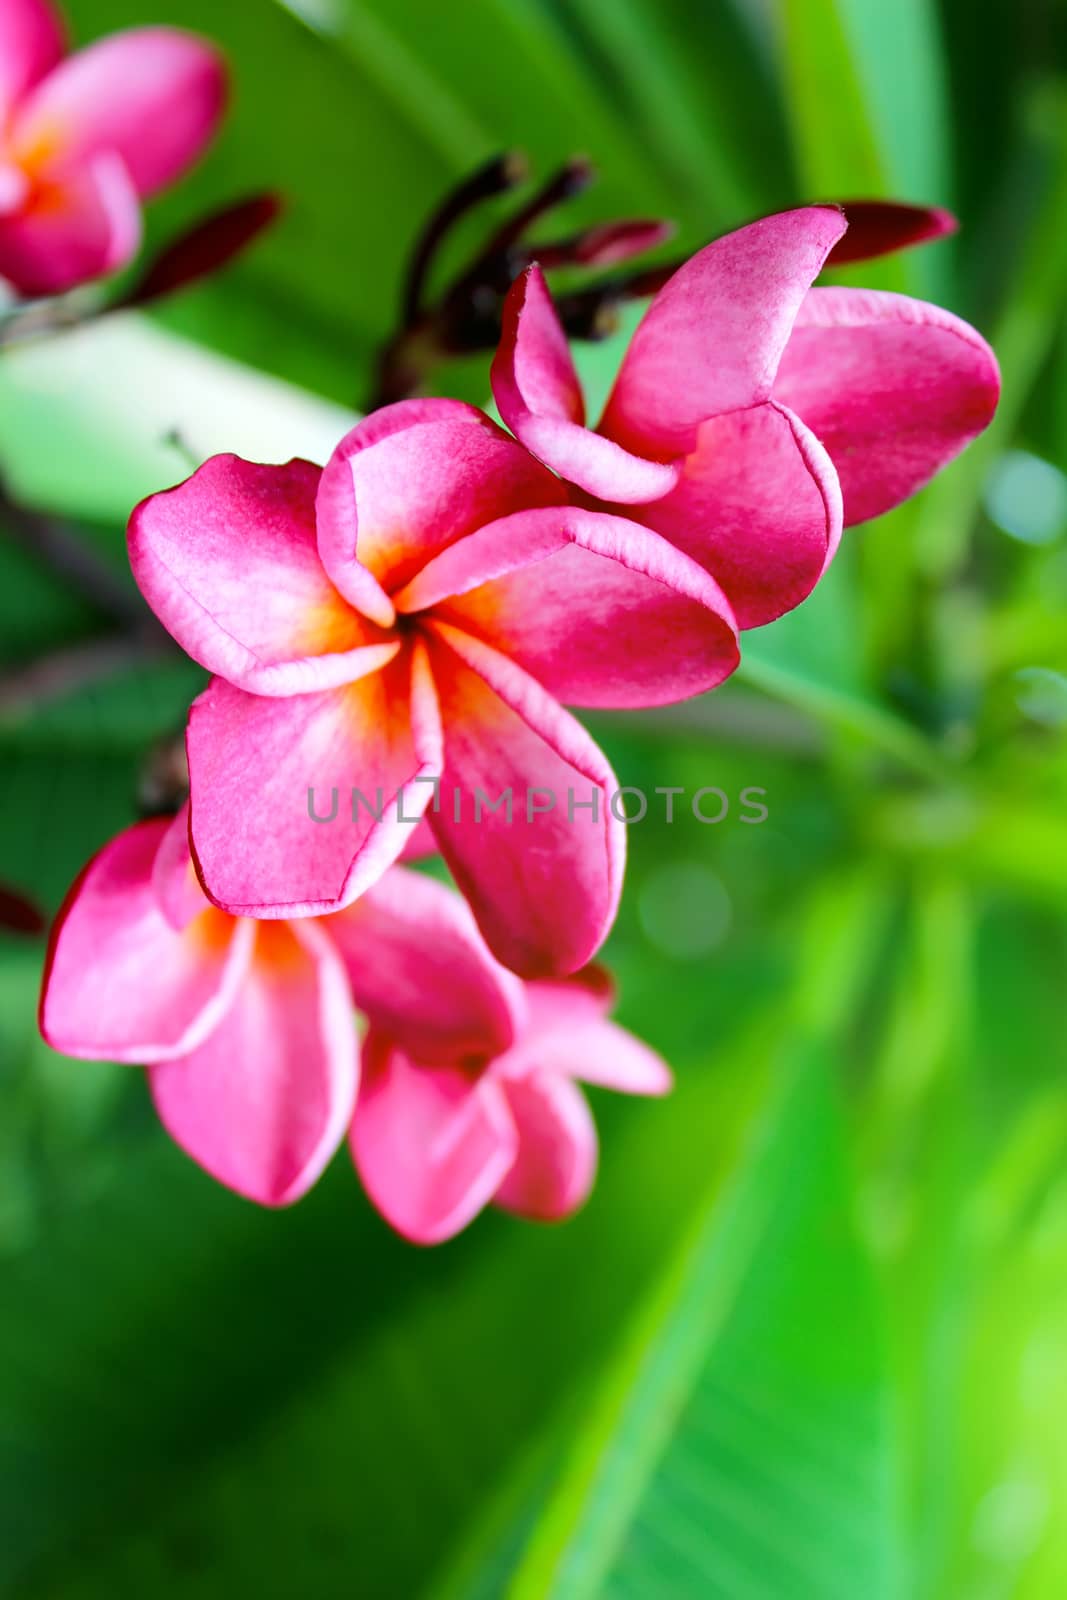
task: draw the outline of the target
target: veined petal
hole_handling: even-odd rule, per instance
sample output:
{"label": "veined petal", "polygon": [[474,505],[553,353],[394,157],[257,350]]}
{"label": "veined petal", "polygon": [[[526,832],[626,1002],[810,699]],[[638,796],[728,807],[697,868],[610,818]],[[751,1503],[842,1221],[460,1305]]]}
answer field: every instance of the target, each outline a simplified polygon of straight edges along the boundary
{"label": "veined petal", "polygon": [[455,891],[421,873],[394,867],[346,910],[321,921],[346,964],[354,999],[374,1030],[389,1037],[404,1053],[426,1065],[470,1064],[502,1053],[510,1047],[526,1015],[521,982],[491,957],[463,900]]}
{"label": "veined petal", "polygon": [[0,276],[26,297],[58,294],[117,270],[135,256],[141,240],[141,212],[139,199],[121,158],[104,152],[67,173],[35,183],[29,207],[10,216],[0,218]]}
{"label": "veined petal", "polygon": [[180,1056],[198,1047],[221,1024],[247,971],[251,938],[245,929],[210,906],[181,932],[166,919],[155,892],[153,870],[157,852],[170,824],[162,819],[138,824],[116,837],[92,860],[70,892],[53,931],[42,991],[41,1032],[54,1049],[78,1057],[144,1064]]}
{"label": "veined petal", "polygon": [[63,172],[104,151],[120,155],[140,196],[148,197],[174,180],[197,159],[214,134],[223,113],[226,96],[226,71],[220,54],[202,38],[172,28],[154,27],[118,32],[69,57],[44,79],[22,107],[13,132],[15,153],[39,171]]}
{"label": "veined petal", "polygon": [[826,447],[841,480],[846,527],[879,515],[908,498],[990,424],[999,398],[1000,380],[996,358],[985,340],[969,324],[936,306],[895,293],[819,287],[809,293],[800,310],[774,385],[775,398],[795,410]]}
{"label": "veined petal", "polygon": [[399,855],[432,797],[441,769],[440,724],[421,644],[378,672],[346,687],[282,700],[250,695],[217,678],[192,706],[188,735],[192,812],[191,837],[202,881],[213,901],[236,914],[261,917],[310,916],[341,909],[371,885]]}
{"label": "veined petal", "polygon": [[57,8],[48,0],[4,0],[0,7],[0,128],[10,121],[10,114],[20,101],[63,57],[65,50],[65,31]]}
{"label": "veined petal", "polygon": [[597,1166],[598,1146],[596,1129],[590,1109],[580,1089],[569,1079],[537,1072],[525,1078],[505,1081],[504,1090],[511,1115],[518,1130],[518,1150],[514,1163],[496,1193],[494,1204],[532,1220],[557,1221],[571,1214],[583,1204],[592,1189]]}
{"label": "veined petal", "polygon": [[408,581],[434,554],[485,523],[532,504],[551,505],[565,499],[564,486],[476,408],[451,400],[401,402],[371,415],[343,440],[325,469],[318,502],[318,533],[321,558],[338,588],[369,614],[368,585],[390,592]]}
{"label": "veined petal", "polygon": [[215,1034],[188,1056],[150,1069],[151,1090],[162,1123],[176,1142],[217,1180],[259,1204],[279,1207],[297,1199],[315,1182],[343,1138],[355,1104],[358,1079],[358,1047],[353,1008],[342,963],[322,929],[312,922],[244,924],[255,932],[254,958],[235,1001]]}
{"label": "veined petal", "polygon": [[129,560],[140,589],[159,618],[192,658],[236,686],[258,695],[285,696],[332,688],[377,670],[396,655],[400,644],[357,613],[338,592],[322,566],[316,545],[315,499],[321,473],[312,463],[296,460],[285,466],[256,465],[229,454],[211,458],[179,487],[147,498],[132,514],[129,532]]}
{"label": "veined petal", "polygon": [[449,547],[394,597],[399,611],[428,609],[511,658],[559,699],[575,705],[606,707],[654,706],[671,703],[718,686],[739,664],[737,630],[729,604],[713,578],[665,540],[620,516],[570,506],[521,512],[491,524]]}
{"label": "veined petal", "polygon": [[685,472],[677,488],[663,500],[634,513],[709,571],[727,595],[741,629],[763,625],[799,604],[812,591],[838,547],[842,524],[842,497],[835,468],[822,444],[795,414],[774,401],[710,419],[699,428],[695,450],[685,461]]}
{"label": "veined petal", "polygon": [[534,264],[514,282],[504,304],[502,337],[492,367],[492,389],[501,417],[523,445],[565,479],[608,503],[638,503],[655,499],[669,491],[678,479],[679,464],[647,460],[584,427],[584,402],[567,341],[540,268]]}
{"label": "veined petal", "polygon": [[526,978],[573,971],[585,964],[602,944],[616,913],[625,859],[625,825],[609,804],[618,786],[608,763],[583,728],[530,676],[491,648],[443,621],[426,624],[433,637],[432,666],[444,725],[445,757],[439,809],[429,815],[439,846],[492,951],[503,964]]}
{"label": "veined petal", "polygon": [[416,1244],[431,1245],[451,1237],[466,1227],[493,1197],[514,1160],[519,1142],[502,1088],[484,1077],[476,1080],[456,1069],[417,1065],[387,1040],[371,1034],[366,1041],[363,1084],[351,1131],[352,1156],[371,1201],[395,1230]]}
{"label": "veined petal", "polygon": [[687,454],[695,447],[698,425],[713,416],[767,400],[800,304],[831,248],[845,231],[845,219],[836,207],[810,206],[763,218],[711,243],[683,265],[653,299],[628,348],[599,430],[630,450],[663,458]]}

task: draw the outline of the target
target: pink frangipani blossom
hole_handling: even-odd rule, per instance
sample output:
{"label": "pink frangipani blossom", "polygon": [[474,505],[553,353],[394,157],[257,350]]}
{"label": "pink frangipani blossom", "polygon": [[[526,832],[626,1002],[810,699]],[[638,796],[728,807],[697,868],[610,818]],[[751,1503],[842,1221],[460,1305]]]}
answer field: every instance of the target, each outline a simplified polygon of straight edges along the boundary
{"label": "pink frangipani blossom", "polygon": [[282,1205],[300,1196],[316,1180],[339,1144],[350,1121],[358,1086],[358,1049],[350,987],[338,945],[316,922],[260,923],[232,918],[210,906],[198,886],[187,850],[187,811],[172,823],[163,818],[134,825],[102,849],[74,885],[53,929],[40,1007],[41,1033],[54,1048],[68,1055],[147,1066],[159,1116],[176,1141],[221,1182],[261,1204]]}
{"label": "pink frangipani blossom", "polygon": [[[350,1129],[354,1156],[372,1200],[397,1229],[418,1243],[434,1243],[461,1229],[489,1200],[536,1219],[565,1215],[585,1198],[595,1170],[596,1132],[574,1077],[636,1093],[665,1093],[671,1076],[657,1056],[606,1019],[610,990],[592,968],[573,979],[525,985],[491,958],[461,897],[432,878],[397,866],[350,908],[326,918],[262,922],[231,917],[208,904],[197,882],[188,848],[188,810],[173,821],[154,820],[131,827],[103,849],[75,883],[53,930],[42,993],[41,1030],[48,1043],[70,1055],[146,1065],[158,1116],[177,1144],[218,1180],[261,1205],[292,1203],[313,1184]],[[369,1023],[362,1090],[355,1008]]]}
{"label": "pink frangipani blossom", "polygon": [[67,56],[63,26],[50,0],[0,0],[0,276],[24,297],[59,293],[122,267],[136,254],[141,239],[141,203],[181,175],[200,155],[217,128],[226,100],[226,70],[217,52],[205,40],[173,28],[151,27],[120,32]]}
{"label": "pink frangipani blossom", "polygon": [[[413,1242],[433,1245],[457,1233],[489,1202],[528,1218],[550,1221],[566,1217],[584,1202],[593,1184],[597,1157],[597,1130],[579,1081],[633,1094],[660,1096],[671,1088],[670,1070],[654,1052],[608,1018],[613,988],[600,969],[590,967],[565,979],[519,983],[497,966],[502,996],[511,1005],[512,1035],[504,1049],[492,1038],[490,1014],[484,1017],[480,1046],[463,1062],[432,1061],[411,1046],[404,1029],[371,1026],[365,1045],[363,1079],[351,1133],[353,1157],[369,1196],[391,1225]],[[480,1026],[472,1012],[471,1033]]]}
{"label": "pink frangipani blossom", "polygon": [[766,623],[798,604],[814,587],[836,550],[842,528],[878,515],[909,497],[989,424],[997,403],[1000,379],[994,354],[973,327],[936,306],[897,294],[811,286],[847,229],[838,207],[817,205],[767,217],[713,242],[678,269],[651,302],[629,345],[598,428],[586,428],[581,387],[546,284],[536,264],[515,282],[506,305],[503,336],[493,366],[493,390],[502,418],[526,447],[580,491],[585,504],[619,505],[700,562],[722,585],[742,629]]}
{"label": "pink frangipani blossom", "polygon": [[[623,870],[625,826],[607,802],[616,786],[605,756],[561,703],[602,707],[662,705],[713,688],[738,664],[733,612],[707,572],[658,535],[617,514],[567,504],[565,486],[477,409],[452,400],[405,401],[372,414],[343,440],[324,472],[303,461],[268,467],[217,456],[182,486],[143,502],[130,521],[130,556],[135,577],[154,612],[191,656],[217,675],[191,711],[188,736],[194,854],[207,892],[226,911],[265,918],[316,915],[348,905],[381,877],[424,815],[495,956],[527,978],[580,969],[598,949],[615,915]],[[550,808],[470,815],[472,795],[555,796]],[[336,789],[346,801],[332,821],[313,820],[307,797]],[[372,803],[347,805],[353,786]]]}

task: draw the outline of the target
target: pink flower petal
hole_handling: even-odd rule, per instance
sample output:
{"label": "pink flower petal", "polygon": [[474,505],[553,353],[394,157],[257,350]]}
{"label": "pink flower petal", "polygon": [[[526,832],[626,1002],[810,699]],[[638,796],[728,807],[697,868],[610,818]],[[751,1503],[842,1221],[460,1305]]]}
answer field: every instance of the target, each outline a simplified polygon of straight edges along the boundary
{"label": "pink flower petal", "polygon": [[559,699],[577,705],[607,707],[655,706],[674,702],[718,686],[737,666],[739,658],[736,626],[729,605],[714,580],[668,542],[621,517],[577,507],[556,507],[519,513],[487,526],[450,546],[394,597],[400,612],[428,608],[513,659]]}
{"label": "pink flower petal", "polygon": [[518,1138],[501,1088],[487,1079],[473,1080],[459,1070],[418,1066],[372,1033],[365,1048],[363,1083],[351,1133],[352,1156],[371,1201],[397,1231],[417,1245],[437,1244],[461,1231],[489,1203],[515,1158]]}
{"label": "pink flower petal", "polygon": [[427,818],[423,817],[409,828],[409,837],[399,858],[401,862],[419,861],[438,854],[437,843]]}
{"label": "pink flower petal", "polygon": [[158,903],[167,919],[176,930],[182,930],[209,905],[196,876],[189,845],[189,805],[187,801],[164,832],[153,864],[152,881]]}
{"label": "pink flower petal", "polygon": [[[529,1021],[523,1039],[549,1031],[564,1030],[596,1023],[608,1016],[617,998],[615,981],[608,968],[594,962],[565,977],[536,980],[525,985],[526,1008]],[[521,1040],[516,1047],[520,1053],[524,1045]]]}
{"label": "pink flower petal", "polygon": [[0,127],[10,122],[10,115],[19,102],[63,57],[65,50],[65,32],[57,8],[48,0],[3,0],[0,4]]}
{"label": "pink flower petal", "polygon": [[713,416],[768,399],[777,368],[803,297],[847,224],[835,207],[811,206],[763,218],[713,242],[685,263],[656,295],[630,343],[599,430],[630,450],[662,459],[689,453],[695,447],[698,425]]}
{"label": "pink flower petal", "polygon": [[254,960],[235,1001],[213,1036],[186,1057],[150,1069],[151,1090],[162,1124],[181,1147],[220,1182],[262,1205],[281,1206],[296,1200],[316,1181],[344,1136],[355,1103],[358,1078],[358,1049],[354,1015],[343,966],[325,933],[313,922],[290,924],[245,924],[255,931]]}
{"label": "pink flower petal", "polygon": [[151,27],[116,33],[69,57],[41,83],[23,105],[14,130],[15,153],[28,153],[37,166],[53,172],[64,171],[101,152],[114,152],[122,158],[140,195],[145,198],[171,183],[198,158],[214,134],[223,113],[226,96],[226,71],[220,55],[205,40],[173,28]]}
{"label": "pink flower petal", "polygon": [[456,401],[427,400],[401,403],[372,414],[342,441],[325,469],[318,504],[319,550],[326,568],[342,592],[371,616],[366,593],[369,582],[390,592],[408,581],[435,553],[486,523],[532,504],[552,505],[565,499],[564,487],[480,411]]}
{"label": "pink flower petal", "polygon": [[10,217],[0,217],[0,278],[6,279],[22,296],[32,297],[58,294],[117,270],[135,256],[141,240],[141,205],[121,158],[106,152],[63,175],[36,184],[30,206]]}
{"label": "pink flower petal", "polygon": [[[669,1093],[673,1086],[673,1076],[666,1062],[645,1043],[612,1021],[605,1019],[596,1026],[571,1035],[570,1068],[572,1075],[582,1081],[628,1094],[658,1097]],[[538,1060],[546,1059],[546,1053],[539,1049]]]}
{"label": "pink flower petal", "polygon": [[504,1086],[508,1105],[519,1134],[517,1158],[494,1196],[495,1205],[533,1220],[557,1221],[571,1214],[587,1200],[595,1178],[598,1149],[596,1127],[584,1095],[570,1080],[544,1073],[506,1082]]}
{"label": "pink flower petal", "polygon": [[742,630],[765,624],[799,604],[815,586],[836,550],[842,526],[841,492],[834,466],[818,439],[791,411],[773,402],[710,419],[700,427],[694,452],[686,458],[684,475],[675,492],[636,514],[709,571],[727,595]]}
{"label": "pink flower petal", "polygon": [[585,426],[584,398],[565,333],[559,321],[541,268],[535,263],[514,281],[506,299],[503,338],[493,364],[494,397],[508,426],[513,426],[510,412],[520,421],[529,414]]}
{"label": "pink flower petal", "polygon": [[540,268],[533,265],[513,283],[505,303],[501,341],[492,365],[493,394],[502,419],[528,449],[564,478],[601,499],[619,503],[636,503],[652,500],[669,491],[677,480],[678,465],[647,460],[584,427],[584,402],[565,335]]}
{"label": "pink flower petal", "polygon": [[95,857],[73,888],[53,930],[42,995],[40,1029],[53,1048],[73,1056],[143,1064],[187,1054],[213,1033],[227,1012],[248,968],[250,937],[243,927],[209,907],[181,933],[167,920],[154,892],[153,866],[169,824],[165,819],[138,824],[117,837]]}
{"label": "pink flower petal", "polygon": [[567,978],[535,981],[524,986],[528,1022],[510,1051],[495,1062],[494,1073],[508,1081],[544,1073],[583,1081],[626,1093],[658,1096],[670,1091],[673,1076],[663,1059],[640,1040],[607,1018],[615,999],[615,986],[609,972],[594,963]]}
{"label": "pink flower petal", "polygon": [[[625,825],[609,806],[618,785],[606,760],[584,729],[520,668],[484,644],[445,623],[433,622],[433,668],[445,732],[445,759],[439,808],[429,816],[442,852],[492,951],[502,963],[525,978],[570,972],[584,965],[602,944],[617,910],[625,857]],[[488,805],[512,792],[511,820],[505,802],[494,812]]]}
{"label": "pink flower petal", "polygon": [[31,179],[22,169],[0,154],[0,218],[21,212],[32,195],[33,187]]}
{"label": "pink flower petal", "polygon": [[[622,1093],[658,1097],[669,1093],[674,1083],[670,1069],[658,1054],[631,1033],[603,1016],[595,1016],[588,1000],[583,1008],[558,996],[549,999],[544,993],[536,997],[530,995],[531,1026],[511,1052],[499,1061],[496,1071],[508,1082],[542,1074],[576,1079]],[[527,986],[530,990],[547,988],[539,984]]]}
{"label": "pink flower petal", "polygon": [[846,527],[877,516],[908,498],[990,424],[1001,388],[996,358],[984,339],[965,322],[937,306],[887,292],[818,287],[806,296],[773,386],[775,398],[795,410],[826,447],[840,475]]}
{"label": "pink flower petal", "polygon": [[315,499],[321,473],[312,463],[296,460],[285,466],[258,466],[231,455],[215,456],[178,488],[154,495],[137,506],[130,520],[129,551],[133,573],[145,598],[170,632],[196,661],[234,685],[260,695],[283,696],[336,687],[379,669],[397,653],[399,644],[353,610],[333,586],[320,561],[316,544]]}
{"label": "pink flower petal", "polygon": [[440,727],[422,647],[416,646],[381,671],[344,688],[280,700],[250,695],[217,678],[192,706],[187,740],[190,764],[193,849],[210,898],[231,912],[265,917],[308,916],[340,909],[373,883],[399,855],[434,793],[431,781],[441,773]]}
{"label": "pink flower petal", "polygon": [[423,874],[395,867],[347,909],[321,922],[346,963],[354,999],[374,1030],[386,1035],[411,1057],[427,1065],[475,1064],[508,1050],[525,1015],[522,984],[489,955],[466,904],[456,892]]}

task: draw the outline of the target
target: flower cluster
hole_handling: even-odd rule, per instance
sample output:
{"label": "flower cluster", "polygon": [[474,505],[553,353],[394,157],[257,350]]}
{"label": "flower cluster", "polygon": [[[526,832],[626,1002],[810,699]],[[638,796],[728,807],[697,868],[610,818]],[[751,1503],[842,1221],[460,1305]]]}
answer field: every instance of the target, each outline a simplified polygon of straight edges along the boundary
{"label": "flower cluster", "polygon": [[[265,1204],[285,1203],[305,1191],[349,1128],[354,1161],[373,1202],[405,1236],[428,1243],[451,1235],[489,1201],[533,1217],[563,1216],[584,1198],[592,1177],[596,1135],[575,1078],[652,1095],[668,1087],[667,1067],[605,1018],[611,990],[592,962],[613,923],[622,886],[626,827],[609,800],[619,787],[604,756],[568,707],[655,708],[716,688],[738,666],[740,635],[802,602],[831,561],[844,526],[883,512],[913,493],[989,422],[999,393],[996,360],[977,332],[939,308],[899,296],[811,286],[847,229],[841,209],[817,204],[766,218],[711,244],[676,271],[654,297],[628,349],[598,428],[589,429],[566,335],[538,265],[528,266],[509,293],[491,381],[504,429],[474,407],[447,399],[402,400],[371,413],[342,440],[324,468],[299,460],[273,467],[221,456],[133,512],[128,543],[135,578],[153,611],[188,654],[213,675],[188,721],[189,804],[176,821],[143,823],[107,846],[74,889],[55,932],[42,1004],[43,1033],[66,1052],[148,1063],[158,1113],[175,1139],[221,1181]],[[461,894],[397,862],[426,849],[439,852]],[[528,796],[520,809],[490,803],[503,792]],[[333,793],[333,805],[319,815],[311,797]]]}
{"label": "flower cluster", "polygon": [[[396,866],[349,909],[330,918],[267,922],[229,916],[208,903],[191,867],[184,811],[172,823],[159,818],[135,826],[107,845],[80,877],[52,934],[41,1013],[41,1029],[56,1048],[79,1056],[147,1064],[158,1116],[175,1139],[220,1181],[263,1205],[290,1203],[311,1187],[349,1129],[353,1156],[371,1199],[401,1233],[418,1243],[436,1243],[463,1228],[487,1203],[546,1220],[566,1215],[586,1198],[596,1163],[596,1131],[576,1079],[642,1094],[662,1094],[670,1074],[654,1054],[607,1019],[612,987],[598,968],[588,968],[570,978],[524,984],[489,955],[460,896],[428,876]],[[357,1006],[369,1022],[361,1059],[352,1012]]]}

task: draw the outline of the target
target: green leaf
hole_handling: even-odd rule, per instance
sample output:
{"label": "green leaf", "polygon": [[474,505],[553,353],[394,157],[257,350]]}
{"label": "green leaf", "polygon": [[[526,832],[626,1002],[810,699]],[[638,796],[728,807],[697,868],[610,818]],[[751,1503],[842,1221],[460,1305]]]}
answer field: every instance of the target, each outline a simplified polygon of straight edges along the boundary
{"label": "green leaf", "polygon": [[624,1330],[608,1358],[603,1381],[507,1591],[510,1600],[663,1593],[750,1596],[788,1593],[800,1600],[900,1593],[886,1371],[871,1277],[849,1223],[842,1126],[823,1053],[802,1051],[791,1061],[751,1149],[724,1195],[714,1189],[669,1260],[657,1287]]}
{"label": "green leaf", "polygon": [[575,0],[565,11],[577,45],[599,73],[599,87],[625,107],[636,125],[643,126],[664,170],[676,175],[701,211],[704,232],[695,243],[792,199],[797,193],[791,155],[768,63],[730,0],[710,0],[696,8],[682,0],[618,0],[609,10],[592,0]]}
{"label": "green leaf", "polygon": [[127,1074],[103,1062],[72,1064],[49,1049],[37,1032],[37,1004],[41,981],[42,941],[0,937],[0,1259],[36,1247],[47,1234],[58,1210],[73,1208],[89,1200],[112,1179],[128,1151],[118,1151],[106,1133],[128,1080]]}
{"label": "green leaf", "polygon": [[[5,1478],[18,1486],[4,1506],[2,1582],[21,1574],[25,1593],[41,1596],[180,1594],[193,1575],[204,1600],[250,1591],[283,1600],[299,1570],[312,1593],[346,1592],[356,1563],[365,1593],[416,1594],[566,1389],[588,1385],[604,1347],[646,1289],[715,1169],[726,1169],[764,1083],[751,1042],[735,1057],[727,1029],[718,1071],[696,1044],[678,1059],[679,1091],[664,1103],[623,1105],[598,1095],[604,1162],[594,1199],[579,1218],[560,1230],[526,1227],[510,1218],[486,1217],[456,1244],[435,1252],[413,1251],[371,1215],[344,1153],[313,1195],[287,1213],[264,1213],[221,1190],[166,1143],[137,1090],[141,1132],[135,1146],[125,1124],[101,1138],[112,1177],[103,1191],[57,1218],[33,1248],[5,1263],[5,1314],[0,1324],[0,1434]],[[675,991],[697,1005],[709,986],[701,970],[675,978]],[[766,975],[751,992],[752,976],[729,990],[761,995],[767,1012],[774,988]]]}
{"label": "green leaf", "polygon": [[[947,169],[945,73],[933,0],[901,0],[891,8],[868,4],[863,0],[784,0],[781,65],[786,102],[808,198],[897,198],[924,203],[951,204],[951,175]],[[944,252],[925,250],[883,263],[867,264],[844,275],[847,281],[895,289],[921,287],[931,293]]]}
{"label": "green leaf", "polygon": [[1060,84],[1040,84],[1031,90],[1025,108],[1033,142],[1042,156],[1039,203],[1018,229],[1007,297],[988,333],[1001,367],[1003,387],[997,415],[989,429],[921,495],[914,508],[914,548],[920,569],[928,578],[944,581],[964,563],[974,530],[985,481],[992,462],[1011,440],[1037,383],[1061,325],[1061,289],[1067,270],[1067,94]]}
{"label": "green leaf", "polygon": [[135,746],[117,750],[54,746],[28,748],[0,741],[0,879],[29,894],[37,903],[54,912],[82,866],[108,839],[135,819],[141,755]]}
{"label": "green leaf", "polygon": [[891,757],[902,765],[928,777],[938,778],[944,775],[945,765],[935,748],[918,730],[886,708],[871,700],[766,660],[750,647],[743,656],[740,679],[797,708]]}
{"label": "green leaf", "polygon": [[1067,675],[1045,668],[1034,667],[1022,669],[1016,673],[1016,679],[1022,686],[1017,697],[1018,705],[1023,714],[1032,720],[1054,728],[1067,727]]}
{"label": "green leaf", "polygon": [[27,504],[122,526],[139,500],[182,479],[212,453],[232,451],[254,460],[287,461],[297,454],[323,462],[355,416],[312,394],[203,349],[155,326],[141,314],[125,313],[59,336],[6,351],[0,361],[0,453],[12,494]]}
{"label": "green leaf", "polygon": [[844,7],[836,0],[785,0],[782,9],[784,26],[782,68],[794,142],[800,154],[802,177],[813,196],[879,196],[891,190],[885,157],[865,98],[859,65],[847,28]]}

